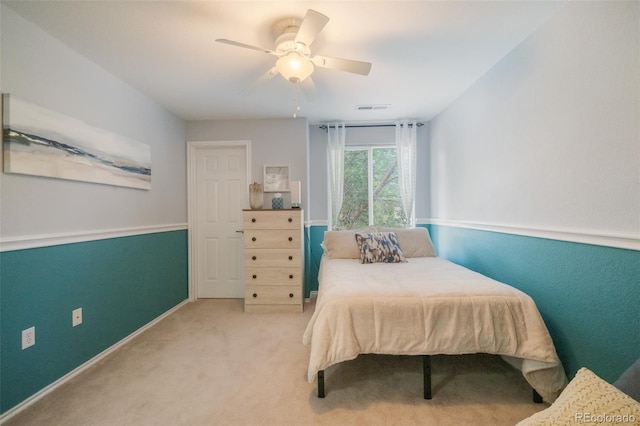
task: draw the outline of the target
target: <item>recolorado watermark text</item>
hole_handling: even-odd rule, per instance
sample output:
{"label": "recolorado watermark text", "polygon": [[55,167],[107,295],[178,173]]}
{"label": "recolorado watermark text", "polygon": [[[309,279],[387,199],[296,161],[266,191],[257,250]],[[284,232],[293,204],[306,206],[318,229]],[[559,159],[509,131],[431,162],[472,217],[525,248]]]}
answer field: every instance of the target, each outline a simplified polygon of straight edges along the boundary
{"label": "recolorado watermark text", "polygon": [[637,419],[635,415],[631,414],[603,414],[581,413],[575,413],[575,419],[576,423],[604,424],[636,424]]}

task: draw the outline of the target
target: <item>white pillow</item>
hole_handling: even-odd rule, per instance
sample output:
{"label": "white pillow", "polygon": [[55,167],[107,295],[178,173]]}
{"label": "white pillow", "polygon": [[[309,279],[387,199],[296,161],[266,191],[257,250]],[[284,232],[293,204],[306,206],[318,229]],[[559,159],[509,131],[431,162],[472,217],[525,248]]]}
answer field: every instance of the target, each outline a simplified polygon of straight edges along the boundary
{"label": "white pillow", "polygon": [[374,228],[371,227],[360,230],[330,231],[324,231],[324,240],[322,244],[324,250],[324,254],[331,259],[360,259],[360,251],[355,236],[358,233],[363,233],[372,232]]}
{"label": "white pillow", "polygon": [[428,230],[423,227],[417,227],[415,228],[376,228],[380,232],[393,232],[396,234],[398,243],[403,253],[406,258],[423,257],[435,257],[436,255]]}
{"label": "white pillow", "polygon": [[517,426],[560,425],[603,424],[638,424],[640,420],[640,403],[636,401],[599,377],[586,368],[581,368],[556,400],[550,407],[535,414],[517,424]]}

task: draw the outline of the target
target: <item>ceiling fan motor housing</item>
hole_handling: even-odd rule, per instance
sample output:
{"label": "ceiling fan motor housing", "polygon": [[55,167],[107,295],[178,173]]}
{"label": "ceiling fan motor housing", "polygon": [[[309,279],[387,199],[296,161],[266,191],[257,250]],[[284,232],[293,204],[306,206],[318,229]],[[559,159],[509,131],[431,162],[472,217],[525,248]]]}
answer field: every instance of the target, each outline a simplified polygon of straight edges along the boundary
{"label": "ceiling fan motor housing", "polygon": [[301,22],[300,19],[294,18],[288,18],[277,22],[274,27],[282,32],[277,38],[275,42],[276,52],[281,55],[285,55],[291,51],[295,51],[301,54],[306,58],[310,57],[310,48],[302,43],[296,43],[295,39],[300,27]]}

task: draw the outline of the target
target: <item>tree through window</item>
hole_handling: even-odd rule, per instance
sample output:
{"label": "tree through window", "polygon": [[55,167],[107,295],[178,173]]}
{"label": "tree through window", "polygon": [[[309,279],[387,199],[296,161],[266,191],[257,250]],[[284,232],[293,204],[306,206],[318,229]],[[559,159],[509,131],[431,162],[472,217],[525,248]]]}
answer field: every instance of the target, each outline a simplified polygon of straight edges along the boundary
{"label": "tree through window", "polygon": [[372,225],[390,227],[408,227],[408,220],[403,209],[398,184],[397,160],[395,147],[377,147],[350,147],[345,149],[344,156],[344,193],[343,202],[335,229],[359,229]]}

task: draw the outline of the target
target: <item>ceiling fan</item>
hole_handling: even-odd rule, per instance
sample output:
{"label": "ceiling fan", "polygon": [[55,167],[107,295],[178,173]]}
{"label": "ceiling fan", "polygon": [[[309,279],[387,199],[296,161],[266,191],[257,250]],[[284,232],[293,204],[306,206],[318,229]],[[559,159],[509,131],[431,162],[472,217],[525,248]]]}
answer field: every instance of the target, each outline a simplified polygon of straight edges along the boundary
{"label": "ceiling fan", "polygon": [[275,27],[282,34],[276,39],[274,50],[259,47],[227,39],[216,39],[216,42],[249,49],[276,56],[277,58],[276,65],[243,92],[248,93],[267,80],[279,74],[292,83],[300,83],[308,97],[313,95],[315,88],[311,76],[314,70],[314,66],[344,71],[365,76],[369,74],[372,63],[318,55],[312,56],[310,46],[321,31],[329,21],[328,17],[314,10],[308,9],[303,19],[293,18],[286,18],[276,22]]}

